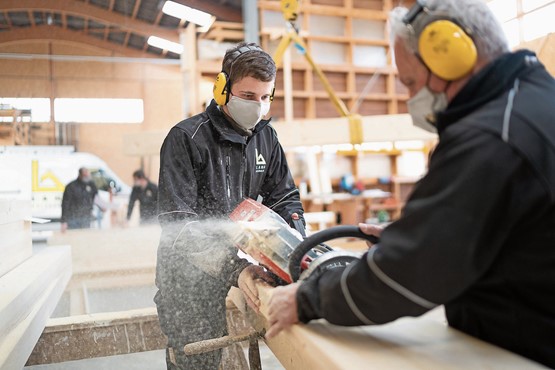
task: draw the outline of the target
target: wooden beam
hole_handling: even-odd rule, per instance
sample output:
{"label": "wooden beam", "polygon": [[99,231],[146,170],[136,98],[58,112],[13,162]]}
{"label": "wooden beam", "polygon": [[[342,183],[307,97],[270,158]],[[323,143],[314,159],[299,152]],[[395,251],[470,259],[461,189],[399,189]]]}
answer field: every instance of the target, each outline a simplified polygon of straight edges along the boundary
{"label": "wooden beam", "polygon": [[0,355],[0,369],[21,369],[36,343],[48,319],[54,310],[63,292],[65,286],[71,274],[70,247],[60,247],[44,248],[0,278],[0,286],[9,287],[0,297]]}
{"label": "wooden beam", "polygon": [[[297,324],[283,331],[271,340],[266,340],[267,345],[282,364],[289,370],[322,369],[336,370],[347,369],[447,369],[544,369],[539,364],[500,348],[467,335],[446,325],[442,308],[420,318],[403,318],[385,325],[346,327],[331,325],[324,320],[319,320],[306,324]],[[252,321],[254,329],[261,323],[267,323],[267,302],[274,288],[257,283],[262,304],[260,316],[253,316],[252,311],[240,302],[237,308],[247,312],[246,317]],[[238,301],[236,296],[233,301]]]}
{"label": "wooden beam", "polygon": [[0,32],[0,44],[6,43],[37,40],[52,40],[77,43],[91,45],[103,49],[109,50],[120,55],[131,57],[144,58],[160,58],[152,53],[143,52],[129,48],[107,41],[101,40],[92,36],[88,36],[81,32],[69,30],[54,26],[41,25],[41,26],[14,29],[8,32]]}
{"label": "wooden beam", "polygon": [[[32,252],[31,227],[28,217],[31,213],[31,202],[29,201],[10,199],[0,199],[0,256],[0,277],[31,256]],[[4,176],[8,177],[15,174],[23,163],[11,164],[8,160],[4,161],[0,160],[0,165],[2,165]],[[12,190],[17,191],[20,189],[10,189],[3,185],[0,189],[7,193]],[[14,184],[19,184],[16,180]]]}
{"label": "wooden beam", "polygon": [[33,351],[27,361],[26,366],[41,364],[49,364],[81,359],[125,354],[162,349],[166,347],[166,338],[160,328],[155,307],[134,310],[57,318],[49,320]]}
{"label": "wooden beam", "polygon": [[[116,312],[74,316],[50,319],[28,360],[26,366],[56,363],[87,358],[102,357],[163,349],[165,349],[167,340],[160,328],[156,308],[147,308]],[[232,303],[228,300],[226,313],[229,333],[235,335],[246,332],[249,326],[243,315]],[[237,344],[237,348],[231,347],[224,349],[223,360],[223,368],[238,369],[248,368],[241,346]]]}
{"label": "wooden beam", "polygon": [[149,23],[128,17],[116,12],[109,11],[100,7],[74,0],[2,0],[0,3],[0,10],[7,11],[19,11],[38,10],[70,14],[82,17],[86,19],[93,19],[101,23],[105,23],[124,30],[129,30],[137,34],[147,37],[153,35],[175,42],[179,42],[177,30],[169,30],[158,27]]}
{"label": "wooden beam", "polygon": [[[349,126],[349,121],[346,117],[334,118],[297,120],[287,122],[279,121],[272,124],[276,130],[283,146],[302,146],[343,144],[350,143]],[[366,116],[362,117],[363,142],[397,141],[406,140],[421,140],[426,141],[435,140],[438,136],[413,126],[411,118],[408,114],[400,114],[398,115],[384,115]],[[318,131],[318,135],[313,134]]]}
{"label": "wooden beam", "polygon": [[131,18],[135,19],[138,13],[142,0],[136,0],[131,16]]}

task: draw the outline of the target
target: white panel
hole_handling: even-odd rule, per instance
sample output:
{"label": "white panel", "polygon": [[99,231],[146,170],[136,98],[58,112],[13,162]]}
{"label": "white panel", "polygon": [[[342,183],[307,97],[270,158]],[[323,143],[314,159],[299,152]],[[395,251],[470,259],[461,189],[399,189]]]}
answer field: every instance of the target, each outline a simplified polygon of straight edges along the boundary
{"label": "white panel", "polygon": [[313,41],[311,44],[311,54],[316,64],[320,63],[325,64],[342,64],[347,62],[345,59],[345,50],[346,46],[344,44],[327,42]]}
{"label": "white panel", "polygon": [[498,20],[502,23],[514,18],[517,16],[517,7],[516,0],[493,0],[487,3],[487,4]]}
{"label": "white panel", "polygon": [[384,47],[377,46],[361,45],[354,45],[353,50],[353,64],[360,67],[385,67],[387,64],[386,51]]}
{"label": "white panel", "polygon": [[528,12],[552,2],[554,0],[521,0],[522,2],[522,7],[524,12]]}
{"label": "white panel", "polygon": [[281,12],[277,11],[267,10],[263,10],[261,16],[261,24],[263,24],[265,28],[266,27],[283,27],[285,21]]}
{"label": "white panel", "polygon": [[341,17],[330,16],[316,15],[311,15],[309,19],[309,34],[312,36],[345,36],[345,18]]}
{"label": "white panel", "polygon": [[535,39],[553,32],[555,32],[555,3],[547,6],[523,16],[522,21],[523,37],[524,41],[529,41]]}
{"label": "white panel", "polygon": [[340,178],[344,175],[349,173],[353,173],[353,169],[351,167],[351,161],[349,157],[341,155],[334,155],[333,160],[329,160],[330,170],[330,174],[331,178]]}
{"label": "white panel", "polygon": [[409,152],[404,152],[399,156],[397,158],[397,175],[403,177],[421,177],[426,171],[426,160],[425,153],[420,151],[411,151]]}
{"label": "white panel", "polygon": [[389,156],[377,154],[371,155],[364,155],[359,158],[358,166],[358,170],[359,178],[389,178],[391,175],[391,164]]}
{"label": "white panel", "polygon": [[352,18],[352,28],[353,38],[357,39],[380,40],[385,39],[385,22],[365,19]]}

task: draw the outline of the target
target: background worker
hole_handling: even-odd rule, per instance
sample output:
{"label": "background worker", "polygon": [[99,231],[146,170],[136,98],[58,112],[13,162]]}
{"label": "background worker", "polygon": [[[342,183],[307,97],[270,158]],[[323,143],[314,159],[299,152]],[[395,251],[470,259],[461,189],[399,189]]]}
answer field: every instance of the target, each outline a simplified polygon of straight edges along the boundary
{"label": "background worker", "polygon": [[167,364],[169,369],[218,369],[221,357],[221,350],[193,356],[185,356],[182,351],[185,344],[226,335],[225,297],[231,286],[240,286],[245,291],[253,290],[252,280],[245,277],[256,276],[264,270],[237,256],[237,249],[222,229],[218,220],[229,220],[229,214],[245,197],[259,200],[290,223],[293,212],[302,216],[303,208],[282,148],[274,130],[266,119],[273,96],[276,73],[276,66],[270,55],[254,44],[242,43],[226,51],[221,70],[214,85],[214,99],[204,112],[180,122],[170,130],[162,145],[159,184],[159,220],[162,227],[162,235],[158,251],[156,284],[158,288],[155,298],[162,330],[168,336]]}
{"label": "background worker", "polygon": [[62,204],[61,231],[64,232],[68,229],[75,229],[90,228],[92,219],[92,212],[98,192],[96,187],[92,180],[89,170],[85,167],[81,167],[78,172],[78,177],[66,186],[63,193]]}
{"label": "background worker", "polygon": [[134,185],[129,200],[126,219],[129,221],[131,217],[134,206],[137,200],[139,201],[140,213],[140,223],[145,224],[155,222],[157,221],[158,209],[158,187],[147,178],[142,169],[138,169],[133,174],[133,181]]}
{"label": "background worker", "polygon": [[502,29],[483,0],[429,0],[425,3],[418,1],[412,9],[397,8],[392,11],[390,19],[399,78],[410,92],[409,111],[415,123],[438,129],[439,143],[431,156],[428,172],[415,187],[403,211],[401,218],[384,229],[379,243],[346,269],[334,269],[307,281],[274,289],[269,302],[269,329],[266,336],[272,337],[291,324],[321,318],[338,325],[365,325],[386,323],[404,316],[418,316],[439,305],[443,305],[450,326],[551,367],[555,366],[555,211],[555,82],[531,51],[509,52]]}

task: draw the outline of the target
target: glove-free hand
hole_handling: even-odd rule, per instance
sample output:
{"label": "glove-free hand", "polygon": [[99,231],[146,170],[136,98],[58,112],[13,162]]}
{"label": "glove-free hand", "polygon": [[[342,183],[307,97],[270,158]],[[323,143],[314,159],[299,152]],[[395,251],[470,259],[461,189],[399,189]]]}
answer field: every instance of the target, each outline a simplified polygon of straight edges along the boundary
{"label": "glove-free hand", "polygon": [[[359,223],[358,226],[362,232],[368,235],[372,235],[377,237],[379,239],[383,230],[383,227],[376,225],[371,224]],[[367,242],[368,247],[372,247],[374,245],[368,241]]]}
{"label": "glove-free hand", "polygon": [[299,287],[300,283],[295,283],[285,286],[281,286],[274,289],[268,303],[268,321],[269,327],[265,335],[266,338],[270,339],[276,336],[278,333],[292,325],[299,322],[297,310],[297,306],[296,293]]}
{"label": "glove-free hand", "polygon": [[238,286],[242,291],[247,303],[256,313],[260,313],[260,301],[257,287],[257,283],[263,282],[268,285],[275,285],[275,282],[262,266],[255,265],[251,265],[242,270],[238,278]]}

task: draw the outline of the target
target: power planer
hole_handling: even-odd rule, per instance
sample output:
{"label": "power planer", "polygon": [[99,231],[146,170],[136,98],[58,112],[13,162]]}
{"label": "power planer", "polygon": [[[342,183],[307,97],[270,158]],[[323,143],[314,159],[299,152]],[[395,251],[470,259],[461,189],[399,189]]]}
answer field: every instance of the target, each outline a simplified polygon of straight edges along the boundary
{"label": "power planer", "polygon": [[233,229],[232,238],[237,247],[282,280],[286,284],[298,281],[334,268],[343,267],[355,260],[360,258],[361,254],[353,252],[336,250],[323,243],[337,238],[352,237],[364,239],[374,244],[380,241],[376,236],[364,234],[357,226],[338,226],[317,232],[307,237],[304,232],[304,226],[297,215],[293,214],[293,220],[294,228],[290,227],[278,214],[262,204],[251,199],[244,199],[233,211],[229,218],[239,226]]}

